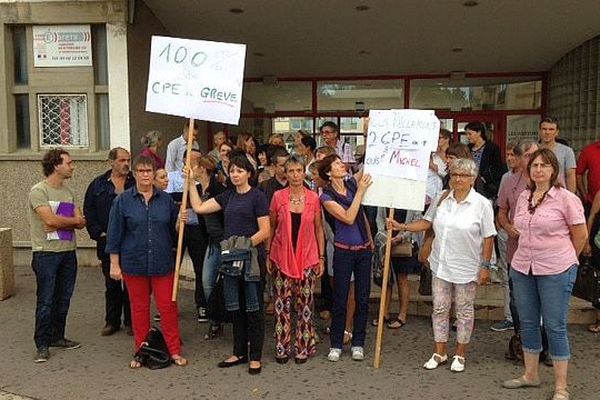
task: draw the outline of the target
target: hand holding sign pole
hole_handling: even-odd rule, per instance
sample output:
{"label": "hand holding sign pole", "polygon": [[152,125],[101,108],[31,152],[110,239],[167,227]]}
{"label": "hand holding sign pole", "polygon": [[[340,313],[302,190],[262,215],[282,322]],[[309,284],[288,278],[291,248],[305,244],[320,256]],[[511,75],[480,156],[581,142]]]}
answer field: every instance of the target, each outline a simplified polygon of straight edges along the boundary
{"label": "hand holding sign pole", "polygon": [[[146,99],[146,111],[185,117],[190,119],[187,144],[186,166],[190,166],[194,119],[237,125],[240,117],[246,45],[242,44],[227,43],[157,36],[153,36],[150,57],[150,67]],[[177,296],[179,273],[182,255],[183,232],[186,224],[180,220],[179,227],[176,258],[175,277],[173,285],[172,300],[175,301]],[[186,176],[181,207],[182,212],[187,208],[189,177]]]}

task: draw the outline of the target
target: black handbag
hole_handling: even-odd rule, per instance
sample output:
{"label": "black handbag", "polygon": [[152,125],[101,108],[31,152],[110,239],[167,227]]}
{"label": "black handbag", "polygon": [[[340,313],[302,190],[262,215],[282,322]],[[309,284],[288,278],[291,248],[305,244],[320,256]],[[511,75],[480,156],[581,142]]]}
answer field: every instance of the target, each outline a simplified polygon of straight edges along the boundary
{"label": "black handbag", "polygon": [[147,334],[146,342],[145,340],[135,355],[135,359],[142,365],[147,367],[152,370],[166,368],[172,364],[172,360],[161,331],[157,327],[152,327]]}
{"label": "black handbag", "polygon": [[224,290],[224,278],[222,274],[218,273],[215,285],[208,299],[207,304],[207,316],[211,321],[224,323],[227,322],[231,322],[231,316],[227,311],[225,307]]}
{"label": "black handbag", "polygon": [[418,291],[420,295],[427,296],[432,296],[432,273],[429,267],[424,264],[421,269],[420,276],[419,286]]}
{"label": "black handbag", "polygon": [[578,268],[576,281],[573,288],[572,295],[578,298],[591,302],[593,306],[597,308],[600,307],[600,266],[593,265],[590,257],[584,256],[580,256],[580,263]]}

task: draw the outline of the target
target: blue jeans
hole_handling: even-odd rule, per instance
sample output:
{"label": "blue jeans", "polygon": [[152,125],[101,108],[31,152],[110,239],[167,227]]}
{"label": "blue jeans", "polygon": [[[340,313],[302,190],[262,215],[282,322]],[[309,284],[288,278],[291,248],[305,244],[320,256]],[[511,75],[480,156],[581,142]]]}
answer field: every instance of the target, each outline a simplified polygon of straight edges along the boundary
{"label": "blue jeans", "polygon": [[206,252],[204,259],[204,264],[202,272],[202,284],[204,292],[205,298],[207,302],[215,286],[218,273],[218,268],[221,262],[220,254],[221,250],[219,243],[213,243],[211,242]]}
{"label": "blue jeans", "polygon": [[512,280],[515,300],[521,327],[521,334],[523,351],[533,353],[539,353],[543,350],[540,328],[540,317],[543,321],[543,325],[548,337],[549,345],[549,352],[552,359],[558,361],[570,359],[570,351],[567,328],[567,321],[570,297],[577,274],[577,266],[576,264],[560,274],[542,276],[526,275],[511,269],[510,276]]}
{"label": "blue jeans", "polygon": [[34,341],[38,349],[48,348],[51,343],[64,338],[66,321],[71,299],[74,289],[77,272],[77,261],[75,251],[65,252],[33,252],[32,267],[35,274],[37,283],[37,296]]}
{"label": "blue jeans", "polygon": [[260,308],[259,298],[262,294],[261,286],[262,286],[260,281],[256,282],[252,281],[253,282],[244,281],[243,277],[238,277],[227,275],[223,275],[224,278],[223,285],[225,301],[225,307],[227,311],[236,311],[240,310],[240,296],[244,297],[242,300],[246,312],[257,312]]}
{"label": "blue jeans", "polygon": [[331,327],[331,347],[341,349],[343,346],[343,339],[346,315],[346,308],[352,273],[354,273],[354,277],[356,308],[354,317],[352,346],[364,346],[368,313],[368,305],[370,290],[371,269],[372,251],[354,251],[341,249],[336,247],[335,249],[333,263],[334,275],[333,298],[333,313]]}

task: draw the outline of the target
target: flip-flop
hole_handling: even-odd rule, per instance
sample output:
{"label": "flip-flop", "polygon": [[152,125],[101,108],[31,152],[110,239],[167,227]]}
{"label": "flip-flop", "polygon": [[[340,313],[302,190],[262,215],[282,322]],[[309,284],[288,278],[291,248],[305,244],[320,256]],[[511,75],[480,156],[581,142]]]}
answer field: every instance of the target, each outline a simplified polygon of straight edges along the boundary
{"label": "flip-flop", "polygon": [[[406,323],[406,322],[401,320],[400,318],[395,318],[397,319],[391,320],[387,323],[387,327],[390,329],[399,329],[403,327]],[[394,324],[399,324],[397,325]]]}
{"label": "flip-flop", "polygon": [[589,332],[597,334],[598,333],[600,333],[600,324],[596,324],[592,325],[589,325],[587,329]]}

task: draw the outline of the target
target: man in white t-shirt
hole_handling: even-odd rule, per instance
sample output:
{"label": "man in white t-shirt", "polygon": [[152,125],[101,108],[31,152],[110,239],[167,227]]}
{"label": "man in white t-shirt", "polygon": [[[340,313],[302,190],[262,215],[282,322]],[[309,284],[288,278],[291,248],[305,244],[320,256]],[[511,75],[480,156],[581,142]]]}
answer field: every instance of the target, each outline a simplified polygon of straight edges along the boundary
{"label": "man in white t-shirt", "polygon": [[[189,125],[190,120],[187,119],[183,127],[182,135],[172,140],[168,145],[166,153],[166,157],[165,168],[167,172],[180,171],[182,170],[184,163],[184,159],[183,155],[187,148]],[[194,127],[192,135],[193,139],[192,148],[199,149],[199,146],[196,140],[198,135],[198,126],[196,121],[194,121]]]}
{"label": "man in white t-shirt", "polygon": [[576,159],[573,151],[571,148],[556,141],[559,133],[559,124],[557,119],[550,117],[544,117],[539,124],[539,135],[541,143],[541,147],[551,149],[555,154],[558,160],[560,170],[559,175],[563,177],[567,189],[575,194],[577,189],[576,182]]}

